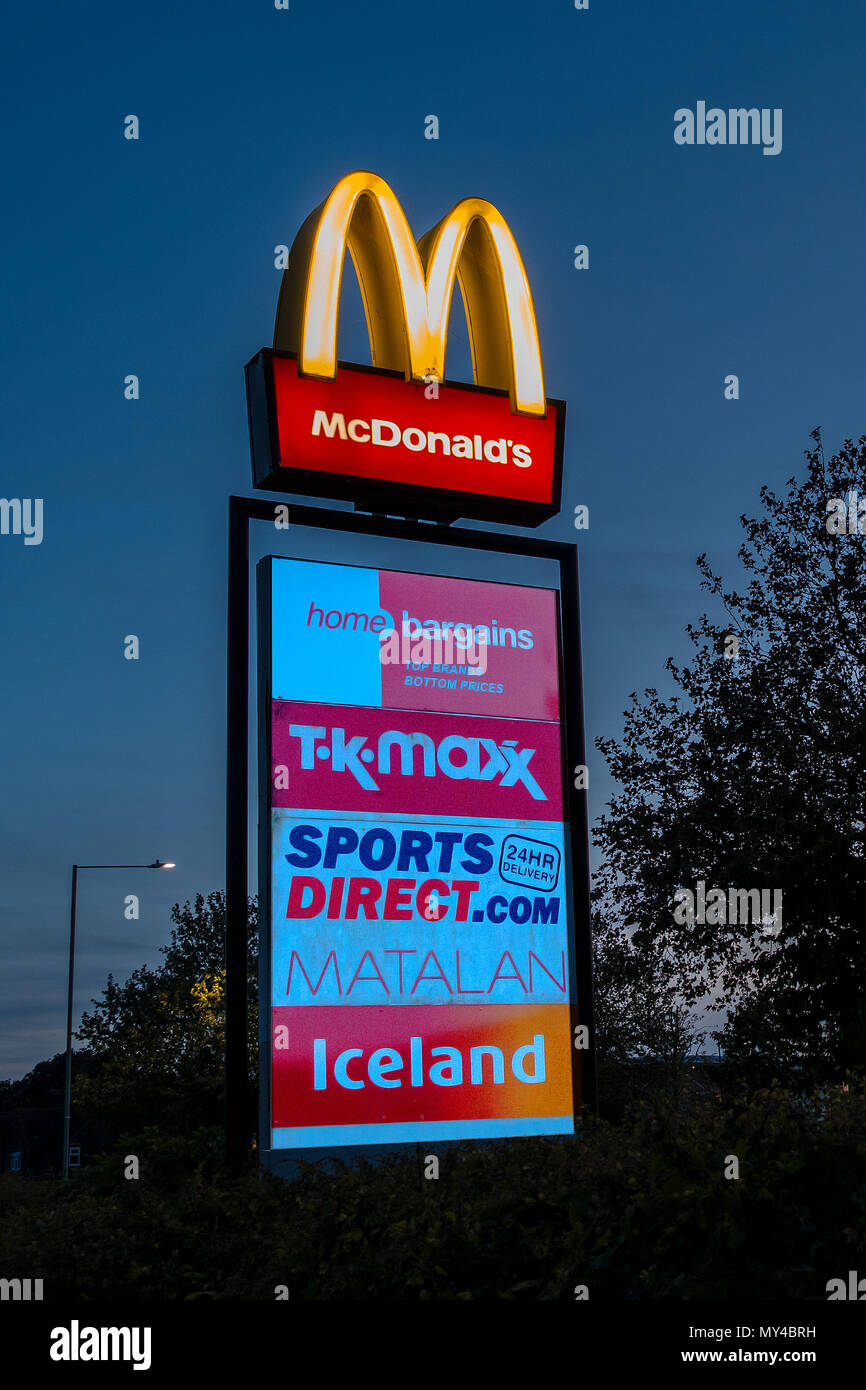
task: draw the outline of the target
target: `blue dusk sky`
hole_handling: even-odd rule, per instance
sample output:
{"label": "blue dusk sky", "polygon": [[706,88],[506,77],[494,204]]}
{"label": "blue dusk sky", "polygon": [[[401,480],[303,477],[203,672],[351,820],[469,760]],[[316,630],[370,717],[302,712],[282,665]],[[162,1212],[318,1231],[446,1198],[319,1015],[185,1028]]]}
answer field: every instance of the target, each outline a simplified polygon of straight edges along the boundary
{"label": "blue dusk sky", "polygon": [[[70,864],[177,860],[174,872],[120,871],[81,877],[75,1017],[113,974],[158,961],[172,902],[224,886],[226,497],[252,490],[242,364],[271,340],[280,276],[273,257],[344,172],[368,167],[392,184],[418,236],[467,194],[489,198],[508,219],[525,260],[538,312],[548,394],[569,402],[562,515],[537,533],[579,542],[588,737],[617,733],[630,691],[668,684],[663,662],[690,650],[683,628],[703,610],[694,557],[704,550],[724,575],[735,576],[740,513],[755,511],[762,482],[778,488],[800,468],[810,429],[821,424],[829,450],[866,429],[863,244],[864,7],[849,0],[823,6],[788,0],[735,0],[720,9],[684,0],[595,0],[579,12],[570,0],[441,0],[435,6],[349,0],[293,0],[285,11],[264,0],[71,6],[52,1],[10,12],[4,30],[4,337],[1,495],[44,499],[43,543],[0,535],[3,739],[0,895],[0,1076],[17,1076],[64,1046]],[[782,110],[782,147],[676,144],[674,111],[698,105]],[[283,549],[300,555],[373,563],[371,543],[289,532]],[[370,361],[360,301],[351,267],[346,277],[339,355]],[[473,554],[466,574],[543,582],[545,571]],[[456,300],[448,376],[470,379],[466,329]],[[392,567],[439,568],[427,553],[393,543],[374,554]],[[590,754],[590,816],[601,813],[612,786],[596,752]],[[123,899],[134,892],[142,901],[139,921],[124,920]],[[575,505],[590,506],[590,530],[573,531]],[[123,638],[140,637],[140,661],[123,660]],[[140,376],[141,400],[124,400],[126,374]],[[127,114],[140,117],[140,140],[122,138]],[[574,269],[575,245],[589,246],[589,269]],[[739,400],[725,400],[724,378],[739,376]],[[424,139],[427,115],[439,117],[439,140]]]}

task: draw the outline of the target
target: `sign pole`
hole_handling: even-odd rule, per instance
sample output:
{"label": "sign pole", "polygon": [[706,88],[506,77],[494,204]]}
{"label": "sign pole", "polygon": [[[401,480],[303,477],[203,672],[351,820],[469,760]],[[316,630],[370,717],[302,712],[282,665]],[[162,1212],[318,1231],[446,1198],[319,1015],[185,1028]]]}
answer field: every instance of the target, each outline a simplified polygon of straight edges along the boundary
{"label": "sign pole", "polygon": [[72,869],[69,951],[67,1019],[64,1100],[64,1121],[62,1167],[62,1178],[69,1179],[69,1157],[71,1110],[72,1037],[74,965],[78,864],[73,864]]}
{"label": "sign pole", "polygon": [[580,1051],[581,1094],[583,1103],[595,1109],[597,1102],[597,1079],[594,1034],[593,972],[592,966],[588,794],[585,775],[583,791],[576,788],[577,770],[585,767],[586,759],[577,546],[571,545],[572,556],[568,558],[563,554],[560,560],[560,582],[566,715],[565,720],[567,803],[570,810],[572,871],[575,922],[574,941],[576,974],[580,984],[578,998],[579,1024],[587,1027],[590,1046]]}
{"label": "sign pole", "polygon": [[226,827],[225,1024],[225,1120],[226,1162],[231,1171],[242,1168],[248,1151],[248,1003],[247,999],[248,911],[248,714],[249,646],[249,500],[230,496],[228,522],[227,733]]}

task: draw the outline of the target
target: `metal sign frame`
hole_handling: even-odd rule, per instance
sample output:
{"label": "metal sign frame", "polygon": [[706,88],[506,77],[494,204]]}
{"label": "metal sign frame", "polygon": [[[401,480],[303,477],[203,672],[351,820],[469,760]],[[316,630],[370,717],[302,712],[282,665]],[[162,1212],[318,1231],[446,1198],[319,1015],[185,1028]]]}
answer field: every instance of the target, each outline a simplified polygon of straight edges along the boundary
{"label": "metal sign frame", "polygon": [[[391,539],[555,560],[559,567],[559,605],[561,621],[561,729],[564,742],[564,822],[569,831],[573,917],[572,962],[578,988],[571,998],[572,1035],[578,1023],[588,1027],[590,1046],[579,1051],[579,1063],[573,1066],[574,1112],[596,1103],[596,1085],[593,1016],[587,792],[574,786],[574,769],[585,764],[585,744],[576,544],[536,538],[504,536],[494,533],[292,504],[291,525]],[[226,1013],[225,1090],[226,1154],[230,1168],[240,1168],[249,1157],[251,1128],[247,982],[247,907],[249,884],[248,807],[249,752],[250,523],[257,519],[273,524],[280,501],[234,496],[229,498],[228,543],[226,887]],[[286,1150],[286,1162],[325,1156],[346,1160],[359,1150],[349,1146],[315,1152]],[[264,867],[263,841],[270,835],[260,833],[260,913],[269,913],[268,891],[269,869]],[[267,721],[263,717],[264,681],[256,695],[260,767],[265,749]],[[270,1071],[262,1047],[261,1019],[269,1017],[269,999],[260,999],[260,1081]],[[365,1147],[365,1152],[416,1149],[414,1140]],[[439,1150],[464,1141],[430,1139],[427,1148]],[[260,943],[270,951],[269,933],[260,916]],[[259,644],[269,636],[265,623],[259,622]],[[512,1140],[488,1139],[484,1143],[504,1143]]]}

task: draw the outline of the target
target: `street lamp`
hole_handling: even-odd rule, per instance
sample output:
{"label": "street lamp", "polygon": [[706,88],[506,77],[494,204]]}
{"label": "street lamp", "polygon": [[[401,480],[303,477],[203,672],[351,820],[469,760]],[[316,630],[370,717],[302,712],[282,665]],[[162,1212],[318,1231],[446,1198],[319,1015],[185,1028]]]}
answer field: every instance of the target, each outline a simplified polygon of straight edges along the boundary
{"label": "street lamp", "polygon": [[157,858],[152,864],[119,865],[72,865],[72,876],[68,984],[67,1029],[67,1039],[65,1069],[64,1130],[62,1166],[62,1175],[64,1179],[69,1177],[69,1151],[71,1108],[72,1038],[74,965],[74,954],[77,898],[77,881],[79,869],[173,869],[177,865],[172,861],[161,861]]}

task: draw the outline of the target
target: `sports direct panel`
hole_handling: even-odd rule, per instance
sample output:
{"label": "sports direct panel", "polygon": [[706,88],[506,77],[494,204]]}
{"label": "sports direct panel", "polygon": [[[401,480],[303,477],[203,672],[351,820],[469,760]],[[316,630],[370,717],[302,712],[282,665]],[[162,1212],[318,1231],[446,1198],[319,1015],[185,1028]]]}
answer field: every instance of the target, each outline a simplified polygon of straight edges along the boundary
{"label": "sports direct panel", "polygon": [[371,1143],[573,1132],[569,847],[564,822],[556,595],[554,591],[276,558],[271,561],[271,1122],[273,1148],[320,1148]]}

